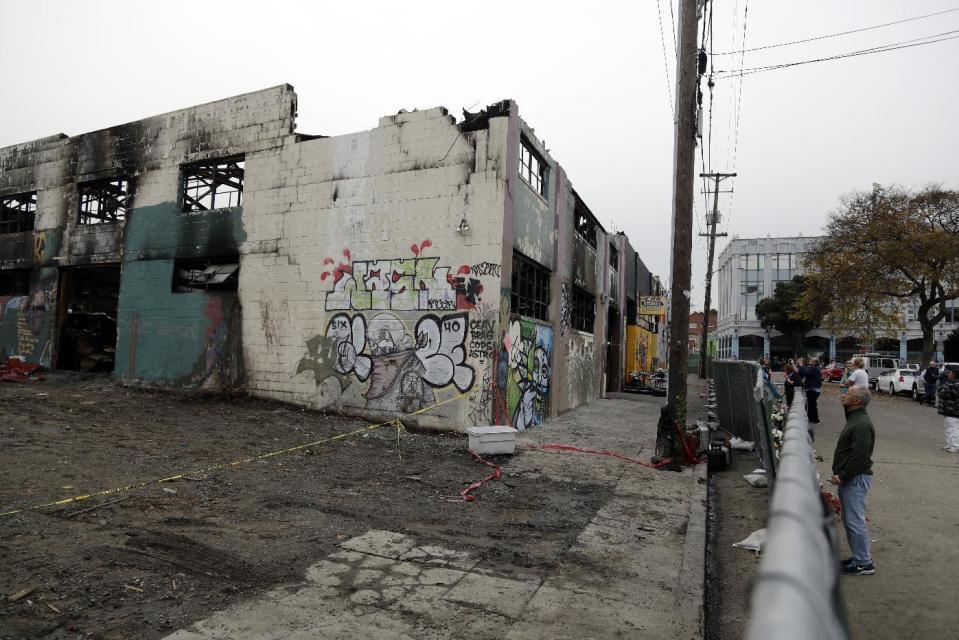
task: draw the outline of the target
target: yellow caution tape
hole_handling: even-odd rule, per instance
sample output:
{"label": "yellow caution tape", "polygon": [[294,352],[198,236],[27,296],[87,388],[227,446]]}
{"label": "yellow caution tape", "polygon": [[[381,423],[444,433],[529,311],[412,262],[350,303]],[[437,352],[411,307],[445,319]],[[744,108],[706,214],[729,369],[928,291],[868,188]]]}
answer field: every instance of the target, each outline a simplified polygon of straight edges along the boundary
{"label": "yellow caution tape", "polygon": [[[256,461],[290,453],[370,432],[388,425],[395,425],[397,429],[397,445],[399,445],[400,434],[407,429],[399,418],[359,428],[353,431],[280,450],[273,451],[237,460],[158,479],[154,479],[106,490],[8,511],[0,513],[0,517],[8,516],[54,506],[60,506],[84,501],[97,497],[126,492],[154,484],[175,481],[191,475],[214,472]],[[439,407],[459,400],[471,394],[463,393],[406,415],[413,416],[425,413]]]}

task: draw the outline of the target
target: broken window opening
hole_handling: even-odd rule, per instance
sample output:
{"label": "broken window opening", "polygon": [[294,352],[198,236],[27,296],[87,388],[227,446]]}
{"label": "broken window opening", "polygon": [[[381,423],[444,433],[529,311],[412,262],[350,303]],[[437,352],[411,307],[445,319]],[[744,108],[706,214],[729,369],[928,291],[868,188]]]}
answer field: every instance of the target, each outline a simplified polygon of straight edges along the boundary
{"label": "broken window opening", "polygon": [[550,300],[550,270],[549,270],[519,253],[514,251],[512,263],[512,278],[511,307],[512,313],[548,322],[548,311]]}
{"label": "broken window opening", "polygon": [[217,160],[189,165],[183,168],[183,212],[205,211],[240,206],[242,202],[242,196],[244,176],[244,159],[240,157],[226,160]]}
{"label": "broken window opening", "polygon": [[0,234],[8,234],[33,231],[35,222],[35,214],[37,206],[37,192],[30,192],[21,194],[0,197]]}
{"label": "broken window opening", "polygon": [[583,203],[577,198],[574,210],[574,222],[576,233],[582,237],[588,244],[594,248],[597,246],[597,232],[599,225],[598,221]]}
{"label": "broken window opening", "polygon": [[547,197],[547,188],[548,166],[539,154],[535,151],[527,140],[521,138],[520,155],[520,175],[530,186],[535,191],[543,197]]}
{"label": "broken window opening", "polygon": [[573,287],[571,318],[571,324],[574,329],[592,334],[594,330],[595,310],[595,297],[586,291],[578,287]]}
{"label": "broken window opening", "polygon": [[172,293],[180,293],[215,291],[238,291],[239,255],[225,257],[179,260],[175,261],[174,265]]}
{"label": "broken window opening", "polygon": [[78,224],[98,224],[118,222],[124,220],[128,212],[131,195],[130,180],[126,178],[117,178],[89,182],[80,184],[78,188],[80,201]]}
{"label": "broken window opening", "polygon": [[618,270],[619,260],[619,251],[614,245],[610,244],[609,247],[609,264],[614,270]]}
{"label": "broken window opening", "polygon": [[15,269],[17,270],[0,271],[0,297],[10,297],[25,296],[29,295],[31,273],[31,269]]}

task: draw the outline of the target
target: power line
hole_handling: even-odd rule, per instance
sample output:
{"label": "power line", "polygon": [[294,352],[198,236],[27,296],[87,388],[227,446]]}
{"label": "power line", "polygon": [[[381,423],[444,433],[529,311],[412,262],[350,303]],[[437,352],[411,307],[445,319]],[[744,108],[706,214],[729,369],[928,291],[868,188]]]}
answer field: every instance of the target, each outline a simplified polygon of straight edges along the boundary
{"label": "power line", "polygon": [[959,35],[948,35],[952,34],[959,34],[959,29],[914,39],[845,53],[826,57],[765,66],[738,70],[721,70],[717,79],[726,79],[739,76],[741,81],[742,76],[815,63],[836,60],[921,46],[938,43],[959,38]]}
{"label": "power line", "polygon": [[[738,94],[736,105],[733,154],[732,161],[732,168],[734,172],[737,166],[738,152],[738,141],[739,127],[741,112],[743,76],[746,40],[748,21],[748,0],[746,0],[744,7],[744,17],[742,39],[743,53],[741,53]],[[729,208],[729,214],[731,215],[733,208],[733,203],[735,196],[735,191],[730,195]]]}
{"label": "power line", "polygon": [[670,110],[675,120],[675,108],[674,101],[672,96],[668,60],[662,24],[661,8],[661,4],[660,0],[657,0],[657,10],[662,47],[664,59],[664,65],[667,84],[667,88],[669,101]]}
{"label": "power line", "polygon": [[810,42],[863,32],[900,24],[959,11],[959,7],[946,10],[895,21],[861,28],[803,39],[792,41],[767,45],[736,51],[723,52],[714,54],[718,56],[729,55],[734,55],[738,53],[757,51],[781,47]]}

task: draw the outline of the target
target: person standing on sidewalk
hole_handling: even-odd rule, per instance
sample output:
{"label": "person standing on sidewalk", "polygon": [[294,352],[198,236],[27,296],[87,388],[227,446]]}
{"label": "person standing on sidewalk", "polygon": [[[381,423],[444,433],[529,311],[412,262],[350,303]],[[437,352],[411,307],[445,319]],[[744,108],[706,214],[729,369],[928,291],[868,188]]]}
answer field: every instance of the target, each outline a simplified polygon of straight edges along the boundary
{"label": "person standing on sidewalk", "polygon": [[784,380],[784,391],[787,405],[790,409],[793,402],[796,386],[800,384],[800,379],[796,369],[791,362],[785,365],[784,371],[785,375]]}
{"label": "person standing on sidewalk", "polygon": [[818,358],[813,358],[810,364],[800,368],[799,373],[802,378],[807,400],[807,406],[808,422],[811,424],[819,424],[820,422],[818,411],[818,399],[821,392],[822,380],[822,376]]}
{"label": "person standing on sidewalk", "polygon": [[851,388],[854,386],[859,386],[868,390],[869,386],[869,382],[868,375],[864,369],[864,361],[862,357],[857,357],[852,360],[852,369],[844,383],[847,389]]}
{"label": "person standing on sidewalk", "polygon": [[868,388],[853,386],[839,398],[847,413],[847,422],[839,437],[833,457],[831,482],[838,487],[837,491],[841,506],[841,515],[849,546],[853,555],[841,563],[841,572],[846,575],[873,575],[875,570],[870,551],[870,541],[866,518],[866,496],[873,482],[872,459],[875,440],[875,431],[866,409],[871,398]]}
{"label": "person standing on sidewalk", "polygon": [[939,369],[936,361],[931,361],[923,373],[924,391],[925,392],[923,401],[930,406],[935,405],[936,391],[939,378]]}
{"label": "person standing on sidewalk", "polygon": [[959,371],[959,365],[950,364],[945,366],[949,374],[945,382],[940,383],[938,393],[938,412],[946,418],[944,427],[946,440],[945,450],[950,453],[959,453],[959,380],[956,375]]}

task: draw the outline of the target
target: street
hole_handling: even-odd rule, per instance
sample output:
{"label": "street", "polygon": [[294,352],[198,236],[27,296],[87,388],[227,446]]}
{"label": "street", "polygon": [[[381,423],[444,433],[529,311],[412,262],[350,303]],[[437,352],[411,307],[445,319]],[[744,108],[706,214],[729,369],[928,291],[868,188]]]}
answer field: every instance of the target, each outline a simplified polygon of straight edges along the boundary
{"label": "street", "polygon": [[[867,499],[873,556],[877,571],[873,577],[845,577],[842,584],[853,638],[887,639],[956,637],[959,626],[959,610],[956,606],[954,569],[959,561],[959,547],[955,544],[959,531],[959,454],[944,453],[943,418],[932,408],[916,405],[910,399],[883,394],[874,397],[868,409],[876,431],[874,457],[874,484]],[[831,474],[831,456],[843,424],[843,412],[838,400],[839,386],[826,384],[819,404],[822,422],[816,432],[816,450],[826,459],[820,465],[820,475],[825,481]],[[843,558],[849,555],[844,532],[840,532]]]}

